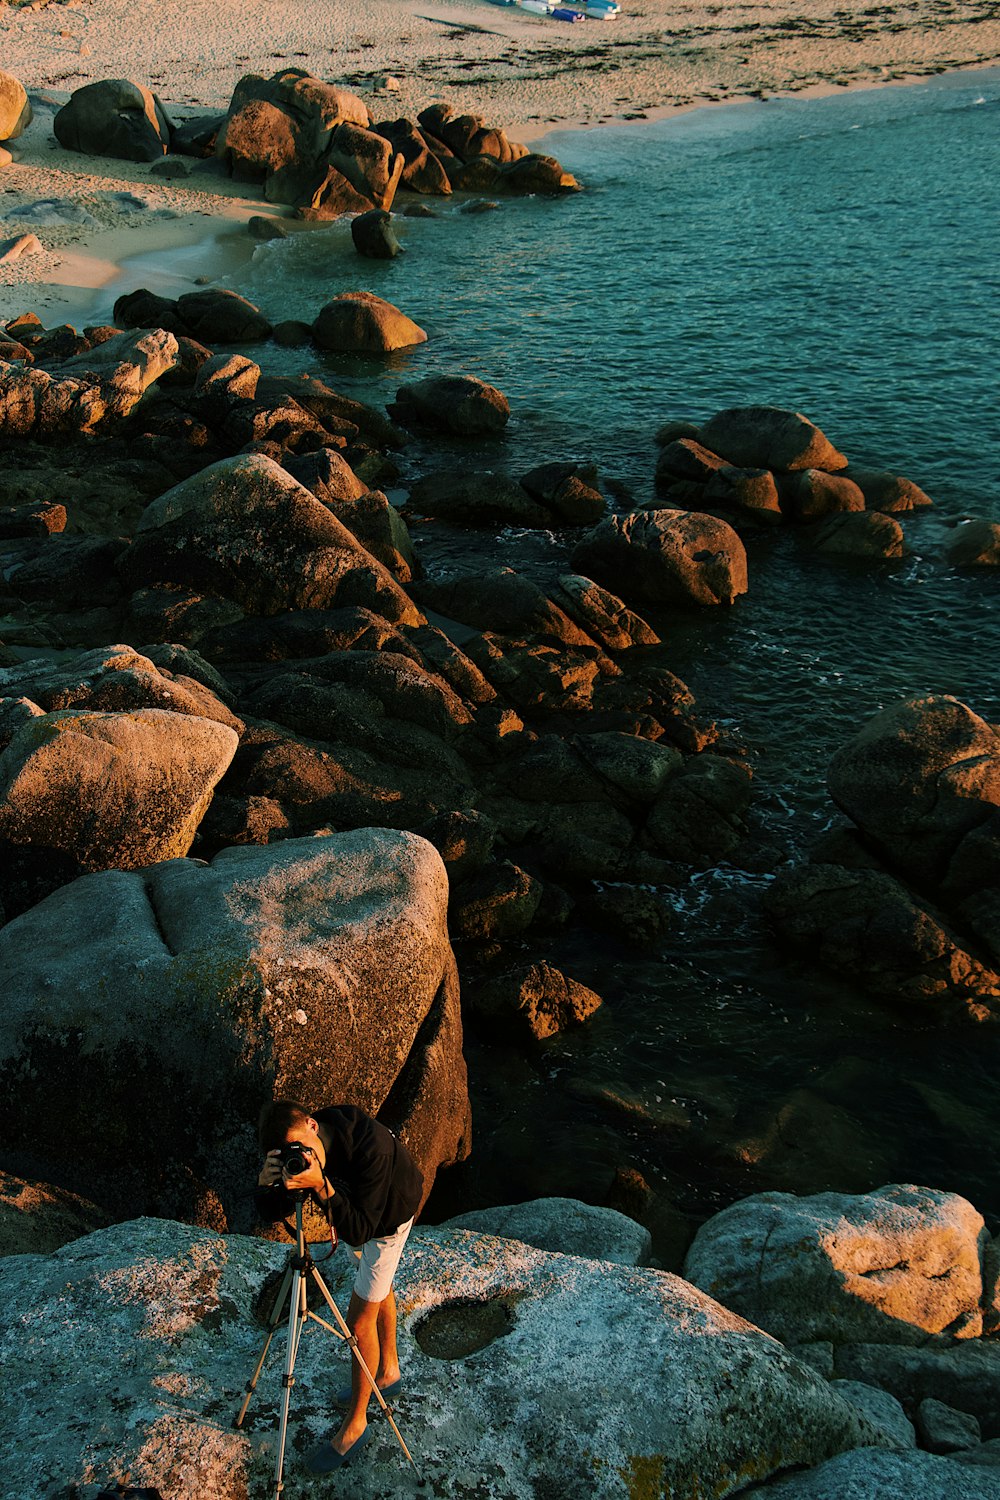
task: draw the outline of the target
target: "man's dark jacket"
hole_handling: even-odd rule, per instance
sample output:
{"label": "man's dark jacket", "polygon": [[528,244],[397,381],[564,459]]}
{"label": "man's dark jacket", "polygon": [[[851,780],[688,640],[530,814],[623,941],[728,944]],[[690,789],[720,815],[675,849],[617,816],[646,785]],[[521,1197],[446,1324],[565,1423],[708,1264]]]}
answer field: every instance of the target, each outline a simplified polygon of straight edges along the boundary
{"label": "man's dark jacket", "polygon": [[[313,1113],[326,1151],[325,1174],[335,1193],[325,1209],[339,1236],[352,1247],[391,1234],[414,1215],[420,1203],[423,1185],[421,1173],[407,1150],[388,1129],[355,1106],[329,1106]],[[256,1189],[257,1210],[263,1222],[273,1222],[294,1213],[294,1199],[282,1185]]]}

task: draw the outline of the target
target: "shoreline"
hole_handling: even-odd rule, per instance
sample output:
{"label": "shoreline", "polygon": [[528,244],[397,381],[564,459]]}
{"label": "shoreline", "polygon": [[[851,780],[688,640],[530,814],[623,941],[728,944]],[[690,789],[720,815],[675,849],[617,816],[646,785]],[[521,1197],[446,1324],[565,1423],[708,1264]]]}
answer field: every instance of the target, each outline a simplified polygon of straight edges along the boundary
{"label": "shoreline", "polygon": [[[424,59],[415,76],[388,77],[399,91],[363,89],[355,74],[341,81],[359,88],[373,114],[402,112],[417,91],[411,114],[439,96],[504,128],[512,138],[541,151],[550,136],[662,122],[707,109],[920,84],[1000,68],[1000,22],[982,25],[980,41],[996,40],[996,47],[976,56],[942,61],[933,49],[909,68],[881,62],[889,33],[870,23],[863,55],[842,60],[824,76],[809,71],[800,49],[769,56],[766,37],[755,37],[735,61],[748,69],[747,87],[738,93],[726,82],[691,95],[680,86],[692,76],[678,65],[678,56],[698,55],[701,73],[732,72],[731,33],[706,10],[679,0],[645,0],[645,11],[623,12],[618,22],[567,26],[522,12],[459,0],[436,0],[448,17],[422,15],[416,1],[376,0],[370,28],[377,40],[359,42],[391,67],[400,52],[413,51],[417,22],[472,40],[478,55],[467,82],[437,88],[433,76],[436,57]],[[14,162],[0,169],[0,240],[36,232],[43,252],[0,266],[0,322],[30,310],[57,321],[85,320],[130,261],[167,257],[187,247],[216,247],[255,215],[282,217],[288,210],[249,194],[246,185],[232,182],[217,163],[186,160],[184,177],[151,176],[150,164],[84,156],[65,150],[54,141],[51,117],[70,92],[52,90],[55,81],[75,88],[92,79],[52,68],[52,50],[40,49],[30,76],[16,64],[50,32],[58,10],[58,45],[64,50],[81,25],[90,37],[103,19],[109,27],[122,0],[109,0],[82,16],[82,0],[66,4],[0,12],[4,69],[19,77],[31,94],[36,119],[22,137],[7,144]],[[496,63],[514,35],[536,63],[558,50],[566,63],[561,79],[516,76],[505,83],[505,111],[495,107],[496,87],[473,74],[487,55]],[[664,55],[627,72],[616,63],[592,82],[599,60],[658,38]],[[230,90],[217,82],[199,98],[166,107],[176,121],[225,109]],[[652,30],[655,24],[680,16],[712,46],[672,52],[662,38],[678,43],[678,34]],[[89,70],[94,77],[130,76],[130,27],[106,53],[107,65]],[[274,71],[281,58],[296,65],[305,52],[262,54],[237,57],[234,74]],[[147,62],[151,87],[161,88],[156,35]],[[39,223],[32,213],[55,200],[56,212]],[[209,248],[205,270],[219,276],[218,255]],[[99,46],[80,42],[79,53],[91,62]],[[540,114],[543,100],[564,113]],[[767,0],[747,14],[770,13]],[[764,22],[745,22],[745,30],[763,30]],[[188,59],[187,74],[206,71]],[[368,69],[368,82],[380,80],[378,69]],[[570,96],[587,107],[569,111]],[[260,0],[242,0],[243,12]],[[310,10],[300,25],[316,19]]]}

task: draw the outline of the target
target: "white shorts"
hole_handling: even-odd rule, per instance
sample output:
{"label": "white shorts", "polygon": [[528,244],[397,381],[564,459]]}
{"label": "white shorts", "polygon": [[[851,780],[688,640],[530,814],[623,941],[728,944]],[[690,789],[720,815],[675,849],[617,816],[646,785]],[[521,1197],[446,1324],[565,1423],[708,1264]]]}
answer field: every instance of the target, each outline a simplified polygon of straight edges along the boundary
{"label": "white shorts", "polygon": [[413,1217],[391,1235],[371,1240],[360,1247],[350,1247],[359,1261],[354,1284],[354,1293],[367,1302],[379,1303],[387,1297],[392,1287],[392,1282],[413,1223]]}

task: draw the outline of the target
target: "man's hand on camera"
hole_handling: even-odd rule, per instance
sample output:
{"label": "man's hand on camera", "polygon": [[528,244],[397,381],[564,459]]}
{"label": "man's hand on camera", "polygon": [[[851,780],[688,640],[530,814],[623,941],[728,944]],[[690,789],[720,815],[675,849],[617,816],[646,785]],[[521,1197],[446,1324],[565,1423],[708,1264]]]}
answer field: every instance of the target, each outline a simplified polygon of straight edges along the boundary
{"label": "man's hand on camera", "polygon": [[315,1190],[322,1190],[324,1181],[323,1172],[314,1156],[312,1156],[307,1170],[297,1175],[290,1175],[286,1173],[283,1177],[284,1187],[293,1192]]}
{"label": "man's hand on camera", "polygon": [[282,1180],[281,1150],[272,1150],[266,1157],[258,1179],[258,1185],[263,1188],[269,1188],[279,1185]]}

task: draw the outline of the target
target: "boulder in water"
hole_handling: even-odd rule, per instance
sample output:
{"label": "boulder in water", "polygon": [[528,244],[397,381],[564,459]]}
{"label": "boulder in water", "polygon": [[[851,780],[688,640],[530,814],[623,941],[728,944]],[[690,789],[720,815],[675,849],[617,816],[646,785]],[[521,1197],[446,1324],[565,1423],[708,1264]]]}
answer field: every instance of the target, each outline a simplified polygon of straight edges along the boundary
{"label": "boulder in water", "polygon": [[738,467],[763,468],[775,471],[792,471],[814,468],[832,472],[845,468],[847,461],[816,426],[800,413],[769,406],[752,406],[727,409],[710,418],[699,430],[698,441],[706,449]]}
{"label": "boulder in water", "polygon": [[392,416],[407,426],[425,427],[462,436],[481,436],[503,431],[509,421],[510,409],[507,398],[496,388],[472,376],[434,376],[398,389],[395,405],[389,408]]}
{"label": "boulder in water", "polygon": [[422,343],[427,340],[427,333],[392,304],[368,292],[352,292],[338,295],[321,309],[312,326],[314,340],[320,348],[338,352],[382,353]]}
{"label": "boulder in water", "polygon": [[661,509],[610,517],[581,539],[571,555],[574,567],[621,595],[626,602],[644,605],[706,605],[729,604],[748,589],[746,553],[738,534],[725,522],[713,516],[683,511]]}
{"label": "boulder in water", "polygon": [[1000,808],[1000,733],[954,697],[939,695],[892,704],[868,721],[852,739],[835,753],[828,770],[828,787],[835,802],[894,865],[911,878],[933,883],[941,878],[960,841]]}

